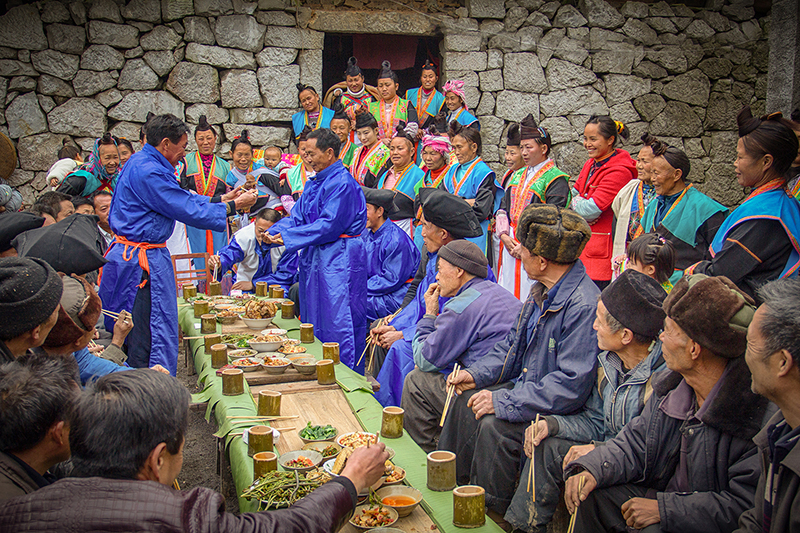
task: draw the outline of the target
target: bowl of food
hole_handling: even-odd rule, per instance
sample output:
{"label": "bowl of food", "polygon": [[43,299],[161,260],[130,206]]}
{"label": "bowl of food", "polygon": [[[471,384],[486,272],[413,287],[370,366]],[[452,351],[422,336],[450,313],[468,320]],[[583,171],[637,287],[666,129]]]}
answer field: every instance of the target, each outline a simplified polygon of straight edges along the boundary
{"label": "bowl of food", "polygon": [[249,346],[261,352],[274,352],[280,348],[285,338],[278,335],[259,335],[249,340]]}
{"label": "bowl of food", "polygon": [[302,450],[311,450],[319,452],[323,456],[323,460],[334,458],[342,451],[342,447],[335,443],[324,441],[314,441],[306,443],[302,448]]}
{"label": "bowl of food", "polygon": [[259,353],[255,350],[250,348],[243,348],[241,349],[229,350],[228,355],[231,360],[235,360],[241,358],[254,357]]}
{"label": "bowl of food", "polygon": [[391,468],[387,468],[387,475],[384,481],[384,485],[398,485],[402,484],[405,479],[406,475],[405,470],[398,466],[389,463],[390,467]]}
{"label": "bowl of food", "polygon": [[271,335],[280,336],[285,338],[286,334],[287,334],[287,330],[279,328],[274,327],[272,328],[268,328],[261,331],[259,335]]}
{"label": "bowl of food", "polygon": [[220,305],[232,305],[234,302],[234,300],[226,296],[217,296],[213,297],[214,302],[217,308],[220,308]]}
{"label": "bowl of food", "polygon": [[228,310],[223,310],[216,313],[216,318],[219,323],[225,325],[230,325],[236,322],[239,318],[238,314],[232,311]]}
{"label": "bowl of food", "polygon": [[304,358],[299,358],[291,359],[292,366],[301,374],[308,375],[312,374],[316,372],[316,358],[306,357]]}
{"label": "bowl of food", "polygon": [[323,458],[320,453],[312,450],[296,450],[298,451],[287,452],[279,457],[278,462],[284,469],[292,471],[305,472],[314,468],[322,462]]}
{"label": "bowl of food", "polygon": [[248,349],[249,347],[248,341],[256,335],[250,334],[238,334],[225,334],[221,336],[222,343],[225,343],[230,350],[243,349]]}
{"label": "bowl of food", "polygon": [[384,486],[375,493],[383,505],[391,507],[397,512],[399,517],[404,517],[410,515],[422,500],[422,494],[419,490],[406,486]]}
{"label": "bowl of food", "polygon": [[279,352],[287,355],[292,354],[300,354],[306,352],[306,348],[302,346],[288,344],[284,342],[280,348],[277,348]]}
{"label": "bowl of food", "polygon": [[317,442],[333,441],[338,434],[338,430],[334,427],[330,425],[313,425],[309,421],[306,426],[301,429],[298,433],[299,437],[304,443]]}
{"label": "bowl of food", "polygon": [[296,346],[300,345],[302,341],[298,339],[289,339],[287,338],[283,343],[284,346]]}
{"label": "bowl of food", "polygon": [[368,444],[376,444],[378,440],[377,434],[362,432],[349,432],[341,435],[334,441],[341,446],[353,448],[353,449],[365,446]]}
{"label": "bowl of food", "polygon": [[359,529],[367,530],[379,527],[390,526],[398,520],[399,516],[397,511],[391,507],[383,505],[377,505],[368,504],[357,506],[349,523]]}
{"label": "bowl of food", "polygon": [[262,365],[264,369],[268,374],[278,375],[284,373],[291,363],[288,359],[283,358],[279,357],[265,357],[262,361]]}
{"label": "bowl of food", "polygon": [[245,372],[250,372],[260,370],[262,362],[258,359],[249,357],[245,357],[234,360],[231,364],[235,367],[242,370]]}
{"label": "bowl of food", "polygon": [[[248,301],[244,304],[245,310],[243,317],[250,319],[270,319],[274,318],[279,308],[278,305],[273,302],[255,299]],[[267,326],[262,326],[262,329]]]}
{"label": "bowl of food", "polygon": [[241,320],[242,319],[249,329],[258,330],[266,327],[272,323],[272,317],[266,318],[248,318],[244,315],[240,315]]}

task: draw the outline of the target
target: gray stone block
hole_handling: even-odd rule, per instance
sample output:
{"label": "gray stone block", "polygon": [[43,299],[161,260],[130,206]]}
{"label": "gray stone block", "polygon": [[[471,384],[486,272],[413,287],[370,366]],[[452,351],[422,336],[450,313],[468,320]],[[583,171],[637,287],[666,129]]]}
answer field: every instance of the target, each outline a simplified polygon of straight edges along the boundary
{"label": "gray stone block", "polygon": [[686,104],[682,102],[669,101],[662,112],[653,119],[650,124],[649,132],[657,136],[694,137],[700,135],[703,131],[703,126],[700,119],[694,111]]}
{"label": "gray stone block", "polygon": [[281,66],[292,64],[295,60],[298,54],[298,50],[293,48],[281,48],[267,47],[256,55],[256,61],[260,67]]}
{"label": "gray stone block", "polygon": [[255,71],[250,70],[229,70],[222,74],[220,82],[220,91],[222,107],[227,108],[257,107],[262,105],[262,100],[259,91],[259,87]]}
{"label": "gray stone block", "polygon": [[505,90],[498,93],[496,101],[495,112],[496,116],[503,119],[514,122],[520,122],[527,114],[531,113],[537,117],[539,113],[539,97],[535,94],[517,92],[515,91]]}
{"label": "gray stone block", "polygon": [[48,125],[45,116],[40,107],[37,97],[32,91],[15,98],[5,109],[5,116],[8,126],[8,136],[14,139],[21,137],[38,134],[47,131]]}
{"label": "gray stone block", "polygon": [[297,107],[299,103],[297,96],[296,85],[300,79],[300,68],[297,64],[284,66],[264,67],[258,69],[257,74],[261,93],[264,99],[265,106],[276,108],[290,108]]}
{"label": "gray stone block", "polygon": [[20,166],[22,169],[32,171],[47,171],[56,162],[58,150],[62,147],[62,143],[63,135],[56,135],[49,133],[37,134],[39,135],[28,136],[20,138],[17,147]]}
{"label": "gray stone block", "polygon": [[484,18],[503,19],[505,16],[505,7],[503,2],[495,0],[467,0],[467,9],[468,7],[470,17],[480,19]]}
{"label": "gray stone block", "polygon": [[231,15],[218,18],[214,30],[217,43],[221,46],[233,48],[237,48],[254,52],[261,50],[265,31],[265,27],[257,22],[254,17],[245,15]]}
{"label": "gray stone block", "polygon": [[569,38],[565,38],[560,41],[553,54],[557,58],[579,65],[581,65],[590,56],[586,46],[583,42]]}
{"label": "gray stone block", "polygon": [[649,25],[642,21],[634,18],[629,18],[622,28],[622,31],[629,37],[646,45],[652,45],[658,42],[658,35]]}
{"label": "gray stone block", "polygon": [[[301,50],[298,55],[298,64],[300,67],[300,83],[314,87],[320,94],[324,94],[322,84],[322,50]],[[250,107],[248,106],[237,106],[240,107]]]}
{"label": "gray stone block", "polygon": [[91,96],[116,86],[117,82],[107,71],[99,72],[87,70],[79,70],[72,82],[75,92],[77,96]]}
{"label": "gray stone block", "polygon": [[[608,114],[608,105],[596,89],[585,86],[542,94],[539,100],[542,114],[547,117],[571,115],[599,115]],[[585,124],[580,124],[581,132]]]}
{"label": "gray stone block", "polygon": [[267,127],[226,123],[223,128],[226,138],[232,139],[240,134],[242,129],[248,129],[251,141],[256,146],[274,146],[287,147],[289,143],[291,133],[289,128],[275,127]]}
{"label": "gray stone block", "polygon": [[42,4],[41,13],[41,20],[45,23],[63,23],[71,20],[69,11],[64,4],[56,0],[50,0]]}
{"label": "gray stone block", "polygon": [[0,46],[5,46],[16,49],[43,50],[48,47],[38,10],[32,3],[10,8],[7,13],[0,17]]}
{"label": "gray stone block", "polygon": [[146,51],[153,50],[172,50],[178,46],[182,40],[180,35],[171,28],[167,26],[162,25],[154,27],[152,31],[141,37],[140,42],[141,47]]}
{"label": "gray stone block", "polygon": [[568,4],[560,7],[557,12],[553,21],[553,26],[558,27],[581,27],[587,24],[586,18],[574,7]]}
{"label": "gray stone block", "polygon": [[210,45],[216,44],[215,38],[206,18],[198,17],[189,17],[184,19],[185,31],[184,37],[187,42],[193,42],[201,44]]}
{"label": "gray stone block", "polygon": [[159,0],[131,0],[128,4],[121,8],[121,13],[124,19],[145,21],[158,24],[161,20],[161,6]]}
{"label": "gray stone block", "polygon": [[503,53],[499,50],[494,49],[490,49],[487,53],[487,68],[492,69],[503,68]]}
{"label": "gray stone block", "polygon": [[75,96],[72,86],[63,80],[47,75],[43,74],[38,78],[37,88],[37,92],[46,95],[62,97],[70,97]]}
{"label": "gray stone block", "polygon": [[49,112],[48,121],[51,132],[78,136],[101,137],[106,130],[106,109],[98,102],[90,98],[72,98]]}
{"label": "gray stone block", "polygon": [[487,52],[452,52],[445,55],[444,62],[447,70],[466,70],[479,71],[486,70],[487,62]]}
{"label": "gray stone block", "polygon": [[597,79],[596,75],[591,71],[575,64],[555,59],[550,59],[545,70],[547,81],[550,91],[554,91],[574,87],[593,84]]}
{"label": "gray stone block", "polygon": [[80,67],[84,69],[99,71],[112,70],[119,70],[125,65],[125,59],[122,53],[107,45],[90,45],[81,56]]}
{"label": "gray stone block", "polygon": [[120,48],[133,48],[138,46],[138,29],[130,25],[115,24],[101,21],[93,20],[88,23],[88,28],[89,42],[93,44],[105,44],[114,46]]}
{"label": "gray stone block", "polygon": [[663,67],[671,73],[676,74],[685,72],[688,68],[688,62],[681,48],[677,46],[665,46],[660,49],[649,49],[644,52],[646,58]]}
{"label": "gray stone block", "polygon": [[529,14],[527,9],[523,7],[511,7],[506,13],[504,23],[505,31],[510,32],[516,32],[525,22]]}
{"label": "gray stone block", "polygon": [[704,21],[699,19],[691,22],[685,29],[685,33],[688,37],[696,39],[699,41],[705,41],[713,38],[716,32]]}
{"label": "gray stone block", "polygon": [[32,77],[28,76],[18,76],[11,79],[8,84],[8,91],[26,92],[34,90],[36,87],[36,81]]}
{"label": "gray stone block", "polygon": [[115,23],[123,23],[123,19],[120,13],[119,6],[112,0],[93,0],[89,10],[89,19],[103,20]]}
{"label": "gray stone block", "polygon": [[165,22],[181,19],[187,16],[194,15],[194,9],[193,0],[161,0],[162,17]]}
{"label": "gray stone block", "polygon": [[235,123],[248,124],[279,122],[290,122],[292,115],[298,110],[294,109],[279,109],[258,107],[260,108],[252,108],[230,109],[230,121]]}
{"label": "gray stone block", "polygon": [[629,1],[624,3],[620,9],[620,13],[625,17],[640,19],[645,18],[650,15],[648,5],[642,2],[634,1]]}
{"label": "gray stone block", "polygon": [[653,28],[657,32],[661,34],[664,33],[676,33],[678,30],[674,23],[673,23],[671,19],[662,17],[651,17],[646,19],[645,18],[645,22]]}
{"label": "gray stone block", "polygon": [[207,64],[221,68],[256,69],[256,62],[252,53],[241,50],[202,45],[195,43],[189,43],[186,48],[185,56],[187,60],[197,63]]}
{"label": "gray stone block", "polygon": [[540,126],[546,129],[554,144],[578,140],[579,136],[569,121],[564,117],[549,117],[540,122]]}
{"label": "gray stone block", "polygon": [[167,89],[184,102],[213,103],[220,99],[219,86],[219,77],[217,71],[211,66],[185,62],[181,62],[176,65],[170,74],[166,85]]}
{"label": "gray stone block", "polygon": [[708,102],[710,90],[710,83],[708,77],[699,70],[693,70],[683,74],[679,75],[672,81],[666,84],[662,90],[662,95],[673,100],[685,102],[692,105],[701,106],[706,106]]}
{"label": "gray stone block", "polygon": [[36,70],[44,74],[48,74],[68,81],[72,79],[77,72],[80,61],[80,58],[76,55],[65,54],[52,50],[46,50],[31,54],[31,60],[33,65]]}
{"label": "gray stone block", "polygon": [[445,35],[443,44],[445,51],[471,51],[480,50],[483,38],[481,32],[471,32],[469,33],[461,33],[459,34],[449,33]]}
{"label": "gray stone block", "polygon": [[128,61],[120,73],[118,84],[119,90],[149,90],[157,88],[159,83],[159,77],[146,63],[143,59],[133,59]]}
{"label": "gray stone block", "polygon": [[[107,108],[121,101],[123,97],[119,90],[113,88],[96,95],[95,99]],[[45,110],[48,112],[50,110]]]}
{"label": "gray stone block", "polygon": [[733,94],[725,93],[712,92],[709,100],[709,104],[706,111],[706,116],[703,124],[706,130],[736,130],[736,116],[743,106],[743,102]]}
{"label": "gray stone block", "polygon": [[[229,121],[230,117],[228,109],[221,108],[213,104],[194,104],[186,108],[186,122],[193,124],[197,124],[201,115],[205,115],[209,124],[221,124]],[[244,123],[248,123],[251,121],[240,121]]]}
{"label": "gray stone block", "polygon": [[58,24],[52,24],[47,27],[47,35],[50,48],[63,52],[73,54],[82,54],[84,50],[86,39],[86,31],[83,27]]}
{"label": "gray stone block", "polygon": [[233,4],[231,0],[194,0],[194,11],[197,16],[217,16],[231,14],[234,12]]}
{"label": "gray stone block", "polygon": [[267,29],[264,41],[264,46],[284,48],[309,49],[322,49],[324,44],[324,33],[316,31],[285,27],[274,26]]}
{"label": "gray stone block", "polygon": [[[133,59],[141,57],[144,55],[144,51],[140,45],[132,49],[125,50],[124,55],[125,59]],[[166,52],[171,54],[171,52],[167,51],[161,51]]]}
{"label": "gray stone block", "polygon": [[666,107],[666,103],[660,95],[651,93],[643,95],[634,99],[633,104],[636,110],[644,121],[652,121]]}
{"label": "gray stone block", "polygon": [[543,93],[547,88],[547,82],[537,56],[531,53],[516,53],[505,55],[503,73],[505,88],[511,90],[535,93]]}
{"label": "gray stone block", "polygon": [[145,91],[143,92],[131,92],[124,96],[122,101],[108,112],[108,117],[117,120],[123,120],[143,123],[146,121],[147,113],[163,114],[170,113],[182,119],[184,118],[184,104],[165,91]]}
{"label": "gray stone block", "polygon": [[604,0],[579,0],[578,4],[581,12],[587,18],[589,26],[613,29],[620,27],[625,23],[625,18],[613,7]]}
{"label": "gray stone block", "polygon": [[639,96],[649,93],[651,88],[651,80],[640,78],[636,76],[629,76],[610,74],[605,78],[606,88],[606,101],[609,107],[626,101],[630,101]]}
{"label": "gray stone block", "polygon": [[482,72],[479,75],[481,91],[486,92],[499,91],[504,89],[502,71],[499,69],[495,69]]}
{"label": "gray stone block", "polygon": [[260,23],[268,27],[271,26],[285,26],[290,27],[295,26],[297,22],[295,16],[289,13],[282,11],[259,11],[255,15],[259,23]]}
{"label": "gray stone block", "polygon": [[150,51],[144,54],[144,60],[151,69],[160,77],[167,75],[174,67],[178,62],[175,58],[173,52],[166,50],[164,51]]}

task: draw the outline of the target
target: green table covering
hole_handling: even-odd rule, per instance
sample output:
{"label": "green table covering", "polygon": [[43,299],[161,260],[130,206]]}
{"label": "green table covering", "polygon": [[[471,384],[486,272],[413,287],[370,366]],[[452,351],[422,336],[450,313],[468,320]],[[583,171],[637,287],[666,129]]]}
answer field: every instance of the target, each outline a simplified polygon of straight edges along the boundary
{"label": "green table covering", "polygon": [[[245,382],[245,394],[237,396],[222,396],[221,379],[211,366],[210,355],[204,354],[204,343],[202,339],[189,340],[199,381],[205,388],[193,397],[194,402],[208,402],[205,418],[209,419],[213,410],[219,429],[215,435],[225,439],[234,482],[238,494],[253,483],[253,462],[247,453],[247,446],[242,440],[229,435],[262,423],[257,422],[235,423],[228,416],[252,416],[258,414],[249,388]],[[383,439],[397,453],[393,461],[406,470],[406,483],[421,491],[423,495],[422,506],[441,532],[452,533],[465,530],[452,525],[453,512],[452,492],[437,492],[427,489],[426,482],[427,474],[426,453],[405,433],[400,439]],[[373,396],[371,386],[365,378],[344,365],[336,365],[337,380],[353,412],[365,431],[376,433],[381,430],[382,407]],[[179,307],[179,325],[186,336],[199,336],[200,319],[195,319],[192,306]],[[290,338],[298,339],[300,321],[296,319],[285,320],[278,316],[273,321],[275,326],[287,330]],[[322,343],[316,338],[314,344],[304,344],[309,356],[322,360]],[[480,533],[499,533],[503,531],[487,517],[486,526],[470,530]],[[239,497],[240,512],[255,511],[258,503]],[[216,332],[221,333],[221,327],[218,323]],[[178,303],[186,303],[180,297]]]}

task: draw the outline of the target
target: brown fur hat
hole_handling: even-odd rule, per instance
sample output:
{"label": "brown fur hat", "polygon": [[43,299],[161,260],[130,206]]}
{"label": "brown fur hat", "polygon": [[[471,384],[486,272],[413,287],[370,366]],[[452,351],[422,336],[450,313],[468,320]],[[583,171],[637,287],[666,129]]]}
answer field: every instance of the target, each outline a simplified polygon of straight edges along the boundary
{"label": "brown fur hat", "polygon": [[73,343],[86,333],[95,327],[102,309],[102,303],[99,297],[90,284],[83,279],[76,276],[68,276],[60,273],[64,287],[59,308],[58,320],[46,339],[44,343],[44,347],[56,348]]}
{"label": "brown fur hat", "polygon": [[524,209],[520,216],[516,231],[516,238],[530,253],[558,263],[572,263],[577,260],[591,236],[591,229],[585,220],[579,215],[573,211],[548,204],[533,204]]}
{"label": "brown fur hat", "polygon": [[736,358],[745,353],[747,329],[756,310],[753,300],[739,289],[731,280],[724,276],[712,277],[701,274],[695,274],[684,277],[677,282],[664,302],[663,307],[668,317],[675,321],[691,339],[717,355],[728,358]]}

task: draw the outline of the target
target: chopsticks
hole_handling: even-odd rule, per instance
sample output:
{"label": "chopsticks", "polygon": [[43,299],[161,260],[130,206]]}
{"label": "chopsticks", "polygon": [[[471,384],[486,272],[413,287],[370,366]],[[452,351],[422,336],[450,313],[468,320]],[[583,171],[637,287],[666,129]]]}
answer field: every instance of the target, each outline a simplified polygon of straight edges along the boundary
{"label": "chopsticks", "polygon": [[[295,427],[273,427],[279,431],[287,431],[294,430],[297,428]],[[234,432],[228,433],[228,436],[242,436],[244,432],[245,431],[241,431],[239,432]]]}
{"label": "chopsticks", "polygon": [[[530,464],[528,482],[527,489],[532,495],[532,501],[536,502],[535,485],[535,473],[534,469],[535,465],[535,449],[533,449],[532,457],[530,459]],[[535,419],[531,424],[531,430],[532,448],[536,448],[533,442],[537,434],[537,427],[540,419],[540,415],[538,412]]]}
{"label": "chopsticks", "polygon": [[119,318],[120,313],[115,312],[104,309],[102,309],[102,314],[112,318],[117,319]]}
{"label": "chopsticks", "polygon": [[[441,427],[443,427],[445,420],[453,394],[455,390],[455,385],[448,385],[447,390],[447,395],[445,403],[439,425]],[[460,365],[456,363],[452,372],[449,377],[454,379],[458,374],[461,369]]]}
{"label": "chopsticks", "polygon": [[181,490],[180,486],[176,478],[173,483],[173,488],[176,490]]}
{"label": "chopsticks", "polygon": [[236,419],[259,420],[280,420],[295,419],[299,418],[299,415],[273,416],[255,416],[227,416],[226,419]]}
{"label": "chopsticks", "polygon": [[[574,533],[574,531],[577,514],[579,507],[576,507],[574,512],[571,517],[568,528],[567,533]],[[580,495],[584,487],[585,481],[585,476],[581,476],[578,483],[578,497],[580,500]]]}

